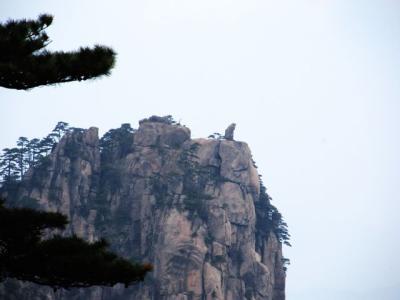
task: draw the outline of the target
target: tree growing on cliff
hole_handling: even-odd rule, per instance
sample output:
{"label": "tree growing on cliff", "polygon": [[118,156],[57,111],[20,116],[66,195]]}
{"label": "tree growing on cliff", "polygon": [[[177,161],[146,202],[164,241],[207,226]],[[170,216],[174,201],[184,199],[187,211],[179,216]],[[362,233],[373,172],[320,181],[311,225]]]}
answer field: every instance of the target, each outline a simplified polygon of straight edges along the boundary
{"label": "tree growing on cliff", "polygon": [[56,138],[56,141],[59,142],[62,136],[67,132],[68,132],[69,128],[69,124],[65,122],[61,121],[59,122],[58,122],[54,129],[52,131],[51,136]]}
{"label": "tree growing on cliff", "polygon": [[60,140],[63,135],[70,131],[74,131],[76,129],[71,129],[68,123],[60,121],[51,132],[45,137],[41,139],[35,138],[31,140],[25,137],[19,137],[16,143],[16,147],[2,149],[3,152],[0,156],[0,184],[6,185],[12,183],[22,180],[27,170],[40,164]]}
{"label": "tree growing on cliff", "polygon": [[[0,159],[0,175],[1,181],[0,194],[5,193],[9,196],[11,201],[7,204],[20,208],[6,208],[0,199],[0,282],[6,278],[12,278],[51,286],[55,288],[86,287],[94,285],[102,285],[111,286],[117,283],[128,285],[136,281],[142,280],[147,272],[151,270],[151,265],[134,263],[122,258],[107,250],[108,244],[104,239],[94,243],[89,243],[82,239],[75,236],[69,237],[54,236],[48,239],[43,239],[43,233],[54,229],[63,230],[68,223],[66,217],[58,213],[41,212],[22,207],[38,207],[37,200],[26,196],[21,198],[17,196],[18,187],[24,173],[29,167],[33,167],[37,172],[47,160],[47,154],[63,134],[70,130],[66,122],[59,122],[51,133],[43,139],[34,139],[30,140],[24,137],[18,138],[17,147],[4,149]],[[127,132],[133,131],[126,123],[123,127]]]}
{"label": "tree growing on cliff", "polygon": [[42,212],[26,208],[6,208],[0,199],[0,282],[7,278],[11,278],[59,288],[86,287],[96,285],[112,286],[118,283],[123,283],[127,286],[137,281],[143,280],[146,273],[152,269],[152,265],[146,264],[142,265],[133,263],[107,250],[108,244],[104,239],[90,244],[82,239],[75,236],[69,237],[63,237],[56,235],[47,239],[42,239],[43,233],[53,229],[63,230],[68,223],[67,218],[59,213]]}
{"label": "tree growing on cliff", "polygon": [[18,156],[19,152],[17,148],[7,148],[3,149],[3,152],[0,158],[0,179],[1,177],[3,183],[7,183],[12,182],[18,179],[19,178],[18,167]]}
{"label": "tree growing on cliff", "polygon": [[[40,212],[26,208],[6,208],[0,200],[0,281],[6,278],[13,278],[57,287],[85,287],[95,285],[106,285],[111,286],[119,282],[129,285],[133,282],[143,280],[144,276],[152,267],[148,265],[135,264],[118,256],[107,250],[108,245],[105,240],[89,243],[75,236],[65,238],[57,235],[45,240],[41,237],[51,229],[63,230],[68,222],[65,216],[56,213]],[[0,24],[0,86],[11,89],[28,90],[35,87],[66,82],[86,80],[109,74],[115,63],[115,53],[111,48],[97,45],[92,48],[81,48],[77,51],[69,52],[51,52],[45,49],[51,41],[45,31],[52,23],[54,17],[44,13],[35,20],[12,20]],[[0,161],[0,177],[5,181],[15,182],[21,179],[28,167],[35,167],[36,162],[40,161],[50,152],[54,145],[68,129],[68,123],[60,122],[50,135],[41,140],[35,139],[30,141],[25,138],[19,140],[18,148],[6,149]]]}
{"label": "tree growing on cliff", "polygon": [[283,219],[282,215],[275,206],[271,204],[271,198],[268,194],[260,176],[260,193],[259,198],[255,205],[257,209],[256,228],[259,232],[260,236],[262,236],[267,239],[269,234],[272,231],[280,242],[288,246],[291,246],[290,241],[290,235],[288,229],[287,223]]}
{"label": "tree growing on cliff", "polygon": [[21,178],[22,178],[26,170],[27,170],[26,163],[27,152],[28,150],[27,146],[29,142],[29,139],[25,137],[20,137],[17,142],[18,150],[18,165],[19,171]]}
{"label": "tree growing on cliff", "polygon": [[46,14],[42,14],[35,20],[10,20],[4,23],[0,23],[0,86],[11,89],[27,90],[38,86],[91,79],[104,75],[109,75],[115,63],[115,52],[111,48],[103,46],[97,45],[92,48],[85,47],[73,52],[51,52],[45,49],[51,41],[45,31],[51,25],[53,20],[53,16]]}

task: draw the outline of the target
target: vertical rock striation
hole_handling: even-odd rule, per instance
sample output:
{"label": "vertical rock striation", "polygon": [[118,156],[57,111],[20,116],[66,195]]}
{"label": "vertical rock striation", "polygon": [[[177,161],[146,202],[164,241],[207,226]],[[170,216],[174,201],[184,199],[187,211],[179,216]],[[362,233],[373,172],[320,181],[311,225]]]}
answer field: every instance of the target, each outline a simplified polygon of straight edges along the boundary
{"label": "vertical rock striation", "polygon": [[17,192],[17,199],[35,198],[43,209],[62,212],[68,216],[70,223],[67,233],[74,233],[91,241],[104,237],[109,240],[114,251],[126,257],[154,264],[154,270],[143,282],[127,288],[118,285],[112,288],[95,288],[56,292],[44,287],[32,289],[33,284],[23,284],[18,291],[11,291],[10,284],[17,284],[9,281],[0,290],[0,297],[12,299],[12,295],[19,299],[168,299],[190,300],[199,299],[252,299],[285,300],[285,274],[282,258],[282,245],[273,230],[258,236],[256,205],[260,198],[260,185],[258,173],[253,163],[250,150],[246,143],[229,140],[203,139],[190,139],[190,129],[153,117],[141,121],[138,131],[115,130],[100,141],[96,128],[66,134],[41,166],[29,172]]}

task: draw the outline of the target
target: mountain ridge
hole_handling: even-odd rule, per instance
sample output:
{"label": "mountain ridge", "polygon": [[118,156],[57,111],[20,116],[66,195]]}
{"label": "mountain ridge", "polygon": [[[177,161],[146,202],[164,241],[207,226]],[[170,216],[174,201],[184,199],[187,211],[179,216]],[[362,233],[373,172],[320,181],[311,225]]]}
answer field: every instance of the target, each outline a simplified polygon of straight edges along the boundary
{"label": "mountain ridge", "polygon": [[[146,278],[145,282],[126,289],[122,286],[111,288],[97,287],[86,289],[54,292],[46,287],[33,288],[31,284],[23,284],[20,290],[39,299],[79,299],[83,294],[85,299],[207,299],[252,299],[285,300],[285,260],[282,254],[282,242],[287,242],[285,224],[276,208],[269,203],[270,199],[261,182],[247,143],[222,139],[191,139],[189,129],[165,117],[151,117],[140,122],[137,131],[124,124],[120,128],[111,130],[99,140],[97,128],[67,132],[53,148],[45,163],[28,171],[13,195],[15,203],[27,197],[36,200],[41,209],[61,212],[69,217],[70,225],[65,234],[76,234],[90,241],[105,237],[118,254],[141,262],[145,261],[154,264],[154,271]],[[3,283],[0,294],[6,290]],[[10,196],[4,189],[3,196]]]}

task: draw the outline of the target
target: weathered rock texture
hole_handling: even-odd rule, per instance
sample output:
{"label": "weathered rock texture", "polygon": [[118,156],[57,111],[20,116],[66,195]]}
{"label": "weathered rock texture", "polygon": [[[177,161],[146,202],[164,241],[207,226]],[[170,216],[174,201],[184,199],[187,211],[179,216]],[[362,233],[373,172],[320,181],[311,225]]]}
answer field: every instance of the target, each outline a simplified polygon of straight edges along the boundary
{"label": "weathered rock texture", "polygon": [[259,199],[260,186],[258,173],[253,164],[250,150],[246,143],[227,140],[203,139],[190,139],[190,129],[182,126],[150,119],[142,121],[137,131],[111,135],[99,143],[98,132],[96,128],[66,134],[53,150],[46,162],[36,169],[30,171],[17,193],[19,200],[25,197],[37,199],[43,209],[62,212],[67,215],[71,223],[66,233],[74,233],[91,241],[104,237],[108,239],[117,253],[141,262],[151,262],[155,268],[144,282],[127,288],[118,285],[113,288],[98,287],[54,292],[49,288],[7,281],[0,289],[0,298],[5,299],[200,299],[254,299],[285,300],[285,273],[282,261],[281,244],[273,232],[257,237],[255,205]]}

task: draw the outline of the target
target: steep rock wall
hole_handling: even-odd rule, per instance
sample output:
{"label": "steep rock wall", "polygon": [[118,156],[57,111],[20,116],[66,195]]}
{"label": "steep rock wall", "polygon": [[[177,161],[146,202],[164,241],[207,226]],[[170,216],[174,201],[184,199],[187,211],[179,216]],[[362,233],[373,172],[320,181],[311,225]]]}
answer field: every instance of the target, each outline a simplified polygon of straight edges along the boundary
{"label": "steep rock wall", "polygon": [[[259,175],[253,164],[250,150],[246,143],[227,140],[205,139],[190,139],[190,129],[183,126],[158,121],[144,120],[137,131],[112,135],[105,141],[100,142],[96,128],[66,134],[52,151],[45,164],[29,172],[17,193],[17,198],[29,197],[37,200],[43,209],[63,212],[71,221],[66,234],[74,233],[91,241],[105,236],[118,254],[140,261],[153,263],[154,270],[143,283],[127,288],[118,285],[113,288],[95,288],[55,292],[48,288],[8,281],[0,290],[0,295],[13,299],[94,299],[247,299],[285,300],[285,274],[282,258],[281,244],[272,231],[262,236],[257,236],[255,204],[259,201],[260,191]],[[12,285],[19,285],[19,291],[13,290]],[[256,248],[256,239],[261,246]]]}

